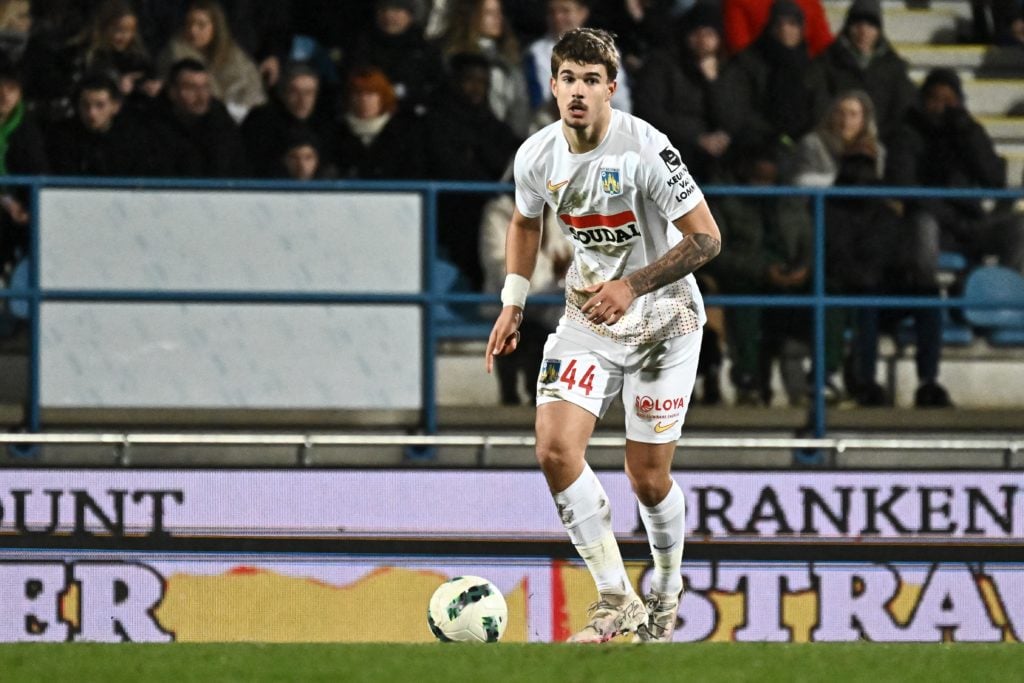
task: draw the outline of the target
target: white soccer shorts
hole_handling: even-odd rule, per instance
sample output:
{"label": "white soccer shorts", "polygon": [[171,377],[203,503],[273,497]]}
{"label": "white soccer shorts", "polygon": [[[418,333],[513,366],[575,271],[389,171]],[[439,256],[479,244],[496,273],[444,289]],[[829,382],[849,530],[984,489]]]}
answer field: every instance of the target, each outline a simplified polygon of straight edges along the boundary
{"label": "white soccer shorts", "polygon": [[643,443],[666,443],[678,440],[691,398],[697,370],[702,330],[665,340],[633,347],[621,345],[564,320],[546,342],[537,387],[537,405],[562,400],[578,405],[599,418],[603,416],[617,395],[621,393],[626,415],[626,438]]}

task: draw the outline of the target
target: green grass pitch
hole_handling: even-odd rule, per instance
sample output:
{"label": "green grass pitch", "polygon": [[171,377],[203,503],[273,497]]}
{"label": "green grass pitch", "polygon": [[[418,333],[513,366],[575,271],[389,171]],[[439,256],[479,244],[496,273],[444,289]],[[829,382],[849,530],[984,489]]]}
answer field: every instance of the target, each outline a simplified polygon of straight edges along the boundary
{"label": "green grass pitch", "polygon": [[642,681],[673,682],[797,681],[820,682],[848,681],[957,682],[1024,681],[1024,651],[1012,644],[762,644],[711,643],[705,644],[571,646],[562,644],[425,644],[172,644],[168,645],[30,644],[0,645],[0,681],[7,683],[111,683],[120,681],[153,683],[222,682],[387,681],[424,683],[473,681],[501,683],[514,681],[577,683]]}

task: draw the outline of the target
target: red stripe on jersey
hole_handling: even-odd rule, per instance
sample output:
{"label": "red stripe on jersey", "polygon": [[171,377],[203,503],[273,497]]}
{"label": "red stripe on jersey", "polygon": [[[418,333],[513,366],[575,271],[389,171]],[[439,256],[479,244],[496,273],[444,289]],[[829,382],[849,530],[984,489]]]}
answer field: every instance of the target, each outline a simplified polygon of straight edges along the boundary
{"label": "red stripe on jersey", "polygon": [[559,218],[565,223],[576,229],[585,229],[599,227],[618,227],[630,222],[636,222],[636,215],[630,210],[628,210],[612,215],[592,214],[580,216],[573,216],[566,214],[560,215]]}

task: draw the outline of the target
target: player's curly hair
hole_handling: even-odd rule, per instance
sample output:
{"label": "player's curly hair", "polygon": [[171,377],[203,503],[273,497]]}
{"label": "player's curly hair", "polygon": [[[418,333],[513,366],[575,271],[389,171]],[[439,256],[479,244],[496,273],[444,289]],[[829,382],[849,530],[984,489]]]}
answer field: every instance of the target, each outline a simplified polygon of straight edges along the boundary
{"label": "player's curly hair", "polygon": [[557,78],[558,71],[563,62],[569,61],[581,64],[600,64],[605,65],[610,82],[616,79],[619,67],[618,50],[614,41],[615,35],[607,30],[583,27],[564,32],[552,50],[551,65],[552,76]]}

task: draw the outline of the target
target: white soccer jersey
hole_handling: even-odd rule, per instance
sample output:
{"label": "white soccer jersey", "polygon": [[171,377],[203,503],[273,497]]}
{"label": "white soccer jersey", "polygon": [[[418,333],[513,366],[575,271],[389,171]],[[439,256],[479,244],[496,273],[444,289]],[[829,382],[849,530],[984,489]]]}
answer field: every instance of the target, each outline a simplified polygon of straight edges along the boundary
{"label": "white soccer jersey", "polygon": [[571,154],[559,120],[536,133],[523,143],[515,158],[516,206],[525,217],[539,217],[546,202],[555,211],[564,234],[574,245],[574,258],[566,279],[566,319],[625,345],[635,346],[694,332],[706,321],[703,305],[693,274],[636,299],[621,319],[611,326],[591,323],[579,310],[590,295],[581,288],[626,276],[659,259],[683,237],[671,222],[695,208],[704,197],[666,136],[639,118],[613,109],[607,135],[597,148],[582,154]]}

